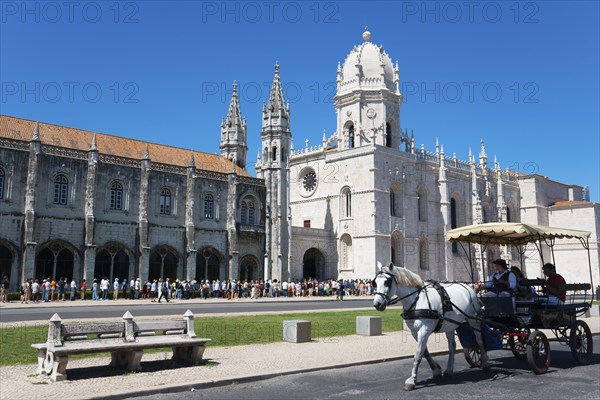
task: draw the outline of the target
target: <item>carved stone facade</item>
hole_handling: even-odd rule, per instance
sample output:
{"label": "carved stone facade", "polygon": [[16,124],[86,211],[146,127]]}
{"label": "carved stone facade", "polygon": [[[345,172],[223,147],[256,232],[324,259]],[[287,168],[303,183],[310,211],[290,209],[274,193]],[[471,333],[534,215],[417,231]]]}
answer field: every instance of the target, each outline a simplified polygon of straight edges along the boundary
{"label": "carved stone facade", "polygon": [[[156,145],[147,145],[141,142],[4,116],[0,116],[0,168],[3,172],[0,205],[0,273],[9,276],[13,290],[25,278],[63,277],[89,280],[104,276],[121,280],[139,277],[143,280],[164,277],[184,279],[213,279],[238,278],[241,271],[245,277],[258,278],[263,276],[262,261],[265,244],[265,186],[262,180],[250,177],[244,169],[219,156]],[[253,221],[243,220],[238,205],[242,201],[254,210]],[[61,148],[61,138],[66,138],[78,148]],[[187,153],[189,162],[181,164],[182,152]]]}

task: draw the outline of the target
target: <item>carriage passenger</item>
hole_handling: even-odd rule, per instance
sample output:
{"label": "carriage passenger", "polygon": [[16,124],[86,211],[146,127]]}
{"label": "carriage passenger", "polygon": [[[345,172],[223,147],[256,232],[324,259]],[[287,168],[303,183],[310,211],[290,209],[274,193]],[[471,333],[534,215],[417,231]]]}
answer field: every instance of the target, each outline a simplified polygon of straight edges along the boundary
{"label": "carriage passenger", "polygon": [[556,273],[556,267],[550,263],[546,263],[542,268],[543,272],[547,277],[545,293],[548,296],[547,301],[548,304],[558,304],[565,301],[566,297],[566,291],[560,291],[559,288],[562,285],[566,284],[565,280],[560,274]]}
{"label": "carriage passenger", "polygon": [[483,296],[490,297],[509,297],[513,296],[517,288],[517,281],[516,277],[508,268],[506,261],[502,259],[496,259],[493,263],[496,269],[496,272],[490,276],[488,280],[485,284],[485,288],[488,292]]}
{"label": "carriage passenger", "polygon": [[525,298],[531,296],[532,292],[531,286],[522,284],[523,280],[525,280],[525,276],[519,268],[514,266],[509,269],[516,277],[517,283],[515,294],[518,297]]}

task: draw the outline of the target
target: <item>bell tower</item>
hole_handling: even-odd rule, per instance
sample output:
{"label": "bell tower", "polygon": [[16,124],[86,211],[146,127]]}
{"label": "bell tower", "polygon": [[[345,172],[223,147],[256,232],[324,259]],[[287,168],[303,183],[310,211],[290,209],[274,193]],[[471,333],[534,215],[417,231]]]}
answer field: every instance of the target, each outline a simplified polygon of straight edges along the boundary
{"label": "bell tower", "polygon": [[291,214],[289,205],[290,193],[290,172],[288,164],[291,140],[289,103],[285,105],[279,74],[279,64],[276,63],[274,76],[267,105],[263,105],[261,140],[262,156],[257,164],[257,170],[258,176],[264,179],[267,190],[266,197],[266,247],[264,271],[264,279],[277,279],[281,280],[290,278]]}
{"label": "bell tower", "polygon": [[344,150],[369,145],[373,146],[379,145],[398,149],[403,141],[403,133],[400,126],[400,106],[403,99],[399,89],[399,70],[397,60],[395,66],[382,46],[377,46],[371,42],[371,33],[365,28],[362,44],[353,48],[344,62],[343,67],[338,62],[337,77],[337,91],[334,101],[337,117],[338,150]]}

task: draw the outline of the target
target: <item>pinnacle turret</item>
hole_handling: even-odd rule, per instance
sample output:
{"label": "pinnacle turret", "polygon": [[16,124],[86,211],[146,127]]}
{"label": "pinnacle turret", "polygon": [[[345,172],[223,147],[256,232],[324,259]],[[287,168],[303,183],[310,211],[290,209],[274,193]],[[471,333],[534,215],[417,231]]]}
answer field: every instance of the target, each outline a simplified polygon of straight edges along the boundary
{"label": "pinnacle turret", "polygon": [[221,156],[225,157],[234,162],[241,168],[245,168],[246,162],[247,147],[246,142],[246,122],[243,118],[240,109],[239,100],[237,90],[238,85],[236,81],[233,82],[233,91],[231,100],[226,118],[222,120],[221,127],[221,135],[220,152]]}
{"label": "pinnacle turret", "polygon": [[241,114],[237,90],[238,85],[236,81],[234,81],[233,86],[233,92],[230,104],[227,115],[223,123],[227,125],[228,127],[232,127],[238,125],[243,125],[244,121]]}
{"label": "pinnacle turret", "polygon": [[269,99],[267,106],[267,112],[281,112],[283,116],[287,116],[287,111],[289,111],[285,104],[284,98],[279,75],[279,65],[276,61],[275,68],[275,74],[273,80],[270,92]]}

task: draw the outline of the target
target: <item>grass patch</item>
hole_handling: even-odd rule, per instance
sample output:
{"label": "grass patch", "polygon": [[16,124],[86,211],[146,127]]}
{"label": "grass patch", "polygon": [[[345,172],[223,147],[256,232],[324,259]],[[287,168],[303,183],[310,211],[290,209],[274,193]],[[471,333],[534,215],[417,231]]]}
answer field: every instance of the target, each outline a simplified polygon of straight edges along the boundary
{"label": "grass patch", "polygon": [[273,314],[253,316],[217,317],[208,317],[195,320],[195,332],[200,337],[206,337],[211,339],[207,346],[230,346],[278,342],[283,341],[283,332],[282,328],[284,320],[311,320],[312,339],[324,341],[333,340],[337,337],[356,334],[356,316],[382,316],[382,328],[383,332],[397,331],[402,329],[402,320],[397,309],[391,309],[384,312],[373,310],[342,311],[330,312],[306,313]]}
{"label": "grass patch", "polygon": [[[389,309],[384,312],[366,309],[355,311],[340,311],[308,313],[269,314],[250,316],[231,316],[196,318],[195,323],[195,331],[198,336],[212,339],[207,346],[227,346],[279,342],[283,340],[282,324],[284,320],[293,320],[298,319],[311,321],[312,333],[313,340],[332,341],[337,337],[355,334],[355,316],[381,316],[383,333],[401,330],[403,326],[398,309]],[[37,362],[37,352],[29,346],[35,343],[43,343],[47,341],[48,325],[44,325],[13,327],[0,329],[0,366],[20,364],[33,364]],[[103,356],[110,356],[109,353],[74,355],[69,359],[74,359]],[[145,353],[152,353],[171,350],[167,349],[149,349]]]}
{"label": "grass patch", "polygon": [[600,301],[596,300],[591,303],[594,305],[600,305]]}

